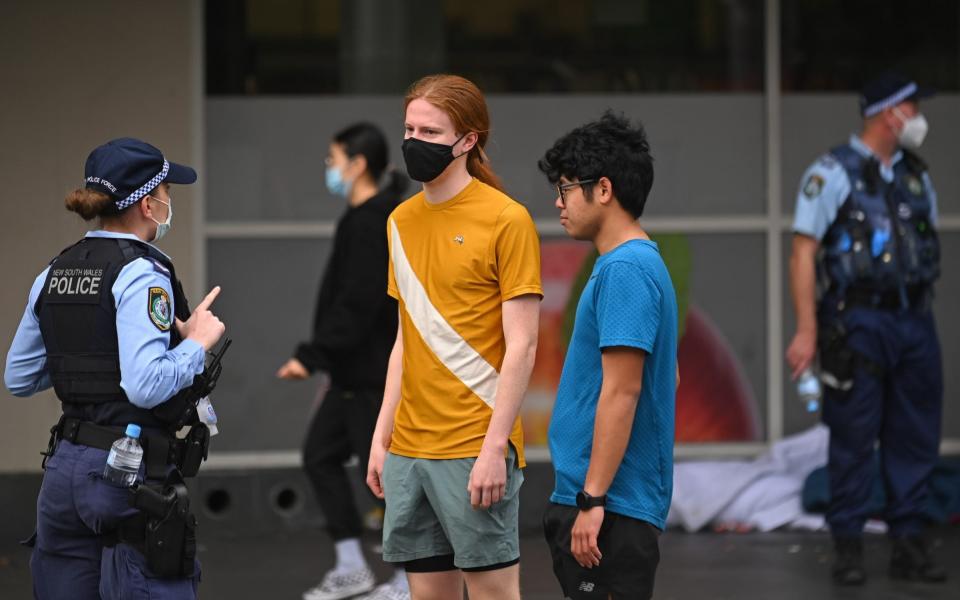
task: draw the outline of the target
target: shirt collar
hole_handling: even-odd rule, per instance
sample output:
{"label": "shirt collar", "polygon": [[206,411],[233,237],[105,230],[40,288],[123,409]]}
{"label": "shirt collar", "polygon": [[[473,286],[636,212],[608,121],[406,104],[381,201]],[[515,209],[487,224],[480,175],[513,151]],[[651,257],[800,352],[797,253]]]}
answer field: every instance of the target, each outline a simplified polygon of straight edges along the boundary
{"label": "shirt collar", "polygon": [[[107,231],[103,230],[95,230],[86,232],[85,237],[90,238],[126,239],[132,240],[143,243],[148,243],[133,234]],[[169,260],[171,260],[169,256],[152,244],[148,244]]]}
{"label": "shirt collar", "polygon": [[[849,143],[852,148],[864,157],[867,158],[873,157],[878,159],[878,162],[882,163],[870,147],[866,145],[860,137],[855,134],[851,134]],[[903,158],[903,154],[902,150],[898,148],[891,159],[890,166],[891,168],[899,162]]]}

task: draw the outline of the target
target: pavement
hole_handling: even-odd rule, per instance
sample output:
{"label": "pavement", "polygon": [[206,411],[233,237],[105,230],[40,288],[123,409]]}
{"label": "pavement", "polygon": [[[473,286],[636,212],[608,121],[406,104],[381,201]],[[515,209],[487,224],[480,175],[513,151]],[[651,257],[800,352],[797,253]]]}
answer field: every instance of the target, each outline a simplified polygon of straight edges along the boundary
{"label": "pavement", "polygon": [[[892,581],[885,575],[890,546],[883,536],[867,536],[865,546],[868,582],[861,588],[836,588],[829,579],[830,543],[828,534],[803,532],[741,533],[686,533],[669,530],[661,538],[661,561],[657,574],[655,596],[656,600],[831,600],[960,600],[960,526],[945,526],[930,532],[937,558],[950,572],[949,582],[940,585]],[[300,599],[302,592],[316,584],[333,562],[332,545],[323,530],[305,528],[300,531],[252,535],[209,529],[201,533],[200,555],[203,567],[200,597],[206,599]],[[561,594],[552,572],[548,548],[538,535],[525,535],[521,541],[521,586],[524,600],[561,600]],[[0,545],[0,600],[31,599],[28,549],[20,547],[12,540],[1,540]],[[379,578],[384,580],[392,570],[376,559],[376,534],[369,534],[364,546]]]}

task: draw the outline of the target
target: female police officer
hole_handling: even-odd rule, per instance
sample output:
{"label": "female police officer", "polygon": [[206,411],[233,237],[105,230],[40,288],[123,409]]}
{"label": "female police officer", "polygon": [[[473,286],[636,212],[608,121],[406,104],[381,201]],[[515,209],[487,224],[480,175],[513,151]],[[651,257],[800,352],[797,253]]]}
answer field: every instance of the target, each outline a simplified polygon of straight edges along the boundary
{"label": "female police officer", "polygon": [[127,525],[144,522],[129,503],[130,490],[108,484],[102,475],[109,448],[130,422],[141,426],[144,455],[140,477],[159,482],[178,465],[178,448],[173,431],[189,419],[191,382],[204,370],[205,351],[218,342],[226,327],[208,308],[220,290],[215,287],[191,315],[169,258],[151,245],[169,230],[173,211],[169,184],[192,184],[197,178],[194,169],[167,161],[157,148],[136,139],[122,138],[100,146],[89,155],[85,168],[85,186],[66,196],[66,207],[86,220],[99,219],[101,227],[61,253],[34,281],[24,315],[7,356],[5,384],[14,395],[28,396],[52,386],[63,406],[63,416],[53,431],[38,502],[37,523],[31,567],[36,598],[193,598],[199,576],[194,553],[173,557],[187,568],[157,574],[143,532]]}

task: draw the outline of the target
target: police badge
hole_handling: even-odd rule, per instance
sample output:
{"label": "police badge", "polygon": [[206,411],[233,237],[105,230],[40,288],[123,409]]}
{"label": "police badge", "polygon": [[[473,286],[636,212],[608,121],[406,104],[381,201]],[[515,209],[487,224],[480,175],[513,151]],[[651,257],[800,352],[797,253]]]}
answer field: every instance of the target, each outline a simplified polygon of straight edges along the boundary
{"label": "police badge", "polygon": [[160,287],[149,287],[148,304],[148,313],[151,320],[156,327],[161,331],[165,332],[170,330],[171,324],[171,307],[169,295],[164,288]]}
{"label": "police badge", "polygon": [[906,179],[907,186],[909,190],[913,195],[920,196],[923,191],[923,185],[921,181],[915,176],[909,175]]}
{"label": "police badge", "polygon": [[808,199],[812,199],[820,195],[824,184],[824,179],[820,176],[816,174],[812,174],[808,179],[803,188],[803,193]]}

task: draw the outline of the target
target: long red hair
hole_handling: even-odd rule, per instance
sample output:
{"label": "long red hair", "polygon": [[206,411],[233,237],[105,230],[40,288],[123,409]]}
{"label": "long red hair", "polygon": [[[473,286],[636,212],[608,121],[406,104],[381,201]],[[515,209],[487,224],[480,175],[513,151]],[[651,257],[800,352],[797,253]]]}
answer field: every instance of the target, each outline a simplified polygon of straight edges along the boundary
{"label": "long red hair", "polygon": [[404,105],[405,109],[414,99],[422,99],[444,111],[450,118],[458,133],[476,132],[479,140],[467,155],[467,169],[470,174],[485,183],[503,192],[502,182],[489,165],[489,160],[484,152],[484,148],[489,137],[490,119],[486,103],[482,93],[474,83],[460,76],[447,74],[437,74],[424,77],[414,83],[407,91]]}

